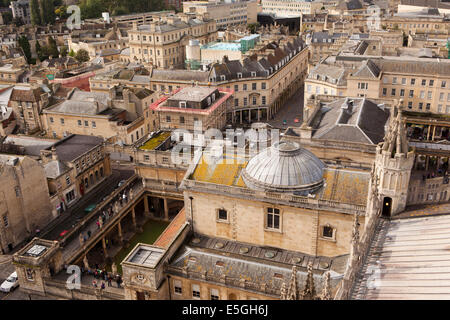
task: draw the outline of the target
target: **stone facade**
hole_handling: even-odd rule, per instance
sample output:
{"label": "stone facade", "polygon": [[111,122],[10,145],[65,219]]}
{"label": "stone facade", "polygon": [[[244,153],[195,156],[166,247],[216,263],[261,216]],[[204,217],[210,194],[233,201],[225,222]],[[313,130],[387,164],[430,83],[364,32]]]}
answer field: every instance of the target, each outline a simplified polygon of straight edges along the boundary
{"label": "stone facade", "polygon": [[0,246],[2,254],[9,252],[16,246],[37,232],[35,230],[44,228],[53,218],[50,202],[46,176],[43,166],[37,161],[29,157],[1,155],[1,162],[0,175],[2,183],[0,186],[1,191],[0,210],[1,221],[0,222]]}

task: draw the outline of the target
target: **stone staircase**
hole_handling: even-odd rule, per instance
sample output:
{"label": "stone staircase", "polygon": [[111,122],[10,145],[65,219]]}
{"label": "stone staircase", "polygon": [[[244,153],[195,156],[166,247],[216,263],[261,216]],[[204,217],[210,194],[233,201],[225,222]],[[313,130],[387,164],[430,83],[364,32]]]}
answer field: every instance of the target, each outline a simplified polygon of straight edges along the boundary
{"label": "stone staircase", "polygon": [[370,246],[369,251],[354,282],[351,294],[351,300],[360,300],[364,299],[367,292],[367,279],[371,276],[373,272],[368,268],[369,264],[375,264],[381,254],[386,237],[389,227],[390,221],[382,218],[379,220],[375,230],[374,237]]}

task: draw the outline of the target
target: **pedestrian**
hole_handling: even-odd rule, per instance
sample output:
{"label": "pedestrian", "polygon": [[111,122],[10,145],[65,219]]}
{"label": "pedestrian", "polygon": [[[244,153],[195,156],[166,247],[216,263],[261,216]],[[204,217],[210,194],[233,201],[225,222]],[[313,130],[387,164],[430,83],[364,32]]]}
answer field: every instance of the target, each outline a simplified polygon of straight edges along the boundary
{"label": "pedestrian", "polygon": [[97,287],[97,281],[95,280],[94,279],[92,283],[94,287]]}
{"label": "pedestrian", "polygon": [[88,235],[88,240],[91,236],[91,232],[89,229],[87,233]]}
{"label": "pedestrian", "polygon": [[120,288],[120,285],[121,281],[119,280],[121,280],[119,276],[117,276],[116,279],[117,287]]}
{"label": "pedestrian", "polygon": [[122,195],[124,203],[128,202],[127,201],[126,194],[124,190],[123,197]]}
{"label": "pedestrian", "polygon": [[96,224],[99,230],[100,228],[100,223],[97,219]]}
{"label": "pedestrian", "polygon": [[102,290],[106,289],[105,288],[105,284],[106,283],[102,282],[101,287]]}
{"label": "pedestrian", "polygon": [[111,287],[112,285],[112,276],[110,275],[108,275],[108,281],[107,279],[108,283],[108,287]]}

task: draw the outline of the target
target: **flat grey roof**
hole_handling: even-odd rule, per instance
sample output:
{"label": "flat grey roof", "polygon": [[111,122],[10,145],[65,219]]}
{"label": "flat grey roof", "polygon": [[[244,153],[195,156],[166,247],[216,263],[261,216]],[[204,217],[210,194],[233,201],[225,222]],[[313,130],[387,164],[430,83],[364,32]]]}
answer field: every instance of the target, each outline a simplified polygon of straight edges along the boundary
{"label": "flat grey roof", "polygon": [[94,136],[80,135],[72,135],[55,144],[56,152],[59,159],[63,161],[71,161],[95,147],[103,142],[103,138],[98,137]]}
{"label": "flat grey roof", "polygon": [[163,255],[165,250],[150,246],[140,244],[135,250],[134,252],[127,261],[133,263],[154,268],[157,264]]}
{"label": "flat grey roof", "polygon": [[187,87],[183,88],[178,92],[169,98],[168,100],[195,101],[199,102],[202,101],[208,96],[214,92],[217,88],[201,87]]}

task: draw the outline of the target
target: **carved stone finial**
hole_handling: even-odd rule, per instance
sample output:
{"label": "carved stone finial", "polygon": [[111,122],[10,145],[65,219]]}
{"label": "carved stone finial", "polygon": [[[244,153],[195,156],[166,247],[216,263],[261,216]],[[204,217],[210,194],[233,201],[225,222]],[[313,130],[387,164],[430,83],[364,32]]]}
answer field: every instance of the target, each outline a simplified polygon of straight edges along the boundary
{"label": "carved stone finial", "polygon": [[285,282],[283,282],[281,286],[280,293],[280,299],[283,300],[287,300],[287,286]]}
{"label": "carved stone finial", "polygon": [[312,263],[309,263],[307,268],[307,272],[308,272],[304,290],[303,289],[302,295],[302,299],[305,300],[314,300],[316,295],[312,269]]}
{"label": "carved stone finial", "polygon": [[359,226],[360,224],[358,219],[359,215],[356,213],[354,216],[353,226],[352,235],[352,243],[353,243],[357,244],[359,241]]}
{"label": "carved stone finial", "polygon": [[292,269],[292,273],[288,289],[286,299],[289,300],[298,300],[298,293],[297,274],[297,267],[294,265]]}
{"label": "carved stone finial", "polygon": [[323,280],[323,287],[322,292],[320,298],[322,300],[332,300],[331,292],[330,277],[330,272],[326,272],[324,275]]}

